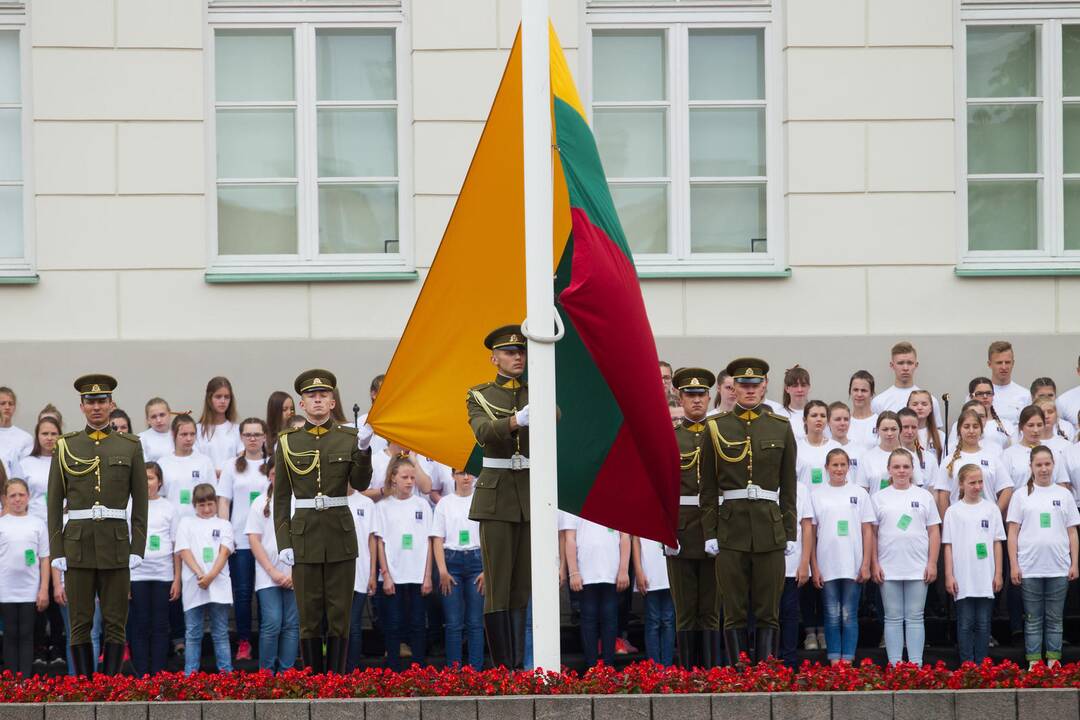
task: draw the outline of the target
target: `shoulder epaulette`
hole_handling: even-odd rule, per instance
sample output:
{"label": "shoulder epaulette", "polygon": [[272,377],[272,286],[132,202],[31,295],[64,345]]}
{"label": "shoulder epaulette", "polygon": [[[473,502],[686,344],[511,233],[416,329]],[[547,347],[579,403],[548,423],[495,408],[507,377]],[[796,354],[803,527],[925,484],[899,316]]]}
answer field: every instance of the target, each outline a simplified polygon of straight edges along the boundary
{"label": "shoulder epaulette", "polygon": [[79,431],[75,431],[64,434],[61,437],[65,439],[69,438],[74,437],[82,433],[82,430],[77,430]]}
{"label": "shoulder epaulette", "polygon": [[778,413],[772,412],[765,413],[773,418],[780,420],[786,423],[790,423],[790,419],[786,416]]}
{"label": "shoulder epaulette", "polygon": [[291,427],[290,428],[282,429],[279,433],[279,437],[286,435],[290,433],[294,432],[300,428]]}
{"label": "shoulder epaulette", "polygon": [[337,430],[354,436],[358,435],[358,431],[356,428],[344,425],[339,425],[335,426]]}
{"label": "shoulder epaulette", "polygon": [[130,433],[122,432],[117,431],[112,434],[118,435],[117,436],[138,444],[141,444],[141,440],[135,435]]}
{"label": "shoulder epaulette", "polygon": [[715,418],[724,417],[732,414],[731,411],[720,411],[709,418],[710,420]]}
{"label": "shoulder epaulette", "polygon": [[495,383],[489,381],[472,387],[470,388],[469,392],[478,391],[486,389],[491,386],[495,385]]}

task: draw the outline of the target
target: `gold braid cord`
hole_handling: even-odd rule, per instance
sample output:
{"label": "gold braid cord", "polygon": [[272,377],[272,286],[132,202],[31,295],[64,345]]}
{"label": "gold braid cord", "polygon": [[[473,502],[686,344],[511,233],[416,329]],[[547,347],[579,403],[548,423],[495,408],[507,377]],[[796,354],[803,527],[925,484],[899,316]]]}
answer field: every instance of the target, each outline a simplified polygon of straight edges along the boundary
{"label": "gold braid cord", "polygon": [[694,451],[687,453],[680,453],[681,460],[680,467],[681,470],[687,470],[692,468],[696,468],[696,476],[697,484],[700,494],[701,480],[701,467],[700,462],[701,448],[699,445]]}
{"label": "gold braid cord", "polygon": [[[315,450],[296,453],[290,450],[288,439],[288,435],[282,435],[280,441],[282,448],[282,453],[285,464],[292,475],[297,476],[305,476],[318,469],[316,480],[318,492],[321,492],[321,459],[319,450]],[[302,470],[295,465],[293,461],[293,457],[298,458],[310,457],[314,458],[312,464],[306,469]]]}
{"label": "gold braid cord", "polygon": [[[709,428],[714,448],[718,456],[727,462],[732,463],[737,463],[750,456],[752,459],[751,442],[750,438],[739,441],[731,441],[724,437],[719,431],[715,423],[709,422]],[[736,456],[731,456],[726,453],[724,449],[724,445],[735,447],[742,446],[742,452]]]}
{"label": "gold braid cord", "polygon": [[[95,473],[96,479],[96,490],[100,493],[101,476],[100,471],[101,458],[96,456],[90,460],[84,459],[70,453],[65,439],[61,436],[58,440],[57,447],[58,456],[62,469],[62,478],[64,482],[65,494],[67,489],[66,482],[67,476],[80,477]],[[75,470],[69,465],[69,460],[86,467],[81,470]]]}
{"label": "gold braid cord", "polygon": [[496,406],[491,403],[477,390],[470,391],[473,398],[480,406],[492,421],[499,419],[495,412],[504,413],[506,416],[515,414],[516,410],[507,409]]}

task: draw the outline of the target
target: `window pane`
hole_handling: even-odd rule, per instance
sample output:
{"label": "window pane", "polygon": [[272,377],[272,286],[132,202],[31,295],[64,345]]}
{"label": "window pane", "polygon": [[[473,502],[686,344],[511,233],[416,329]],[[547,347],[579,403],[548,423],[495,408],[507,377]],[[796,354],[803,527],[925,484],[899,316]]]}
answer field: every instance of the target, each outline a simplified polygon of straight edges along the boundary
{"label": "window pane", "polygon": [[319,248],[321,253],[373,253],[398,252],[398,210],[397,185],[323,185],[319,189]]}
{"label": "window pane", "polygon": [[0,258],[23,258],[22,200],[22,187],[0,187]]}
{"label": "window pane", "polygon": [[0,31],[0,103],[21,103],[20,80],[19,32],[15,31]]}
{"label": "window pane", "polygon": [[655,185],[611,185],[610,189],[613,201],[628,242],[633,253],[668,253],[667,232],[667,184]]}
{"label": "window pane", "polygon": [[765,99],[764,40],[762,29],[711,29],[707,30],[694,30],[689,33],[689,87],[691,100],[732,100]]}
{"label": "window pane", "polygon": [[593,37],[593,76],[595,101],[645,101],[666,99],[666,46],[664,32],[659,30],[644,31],[596,32]]}
{"label": "window pane", "polygon": [[14,181],[22,179],[21,136],[21,111],[17,109],[0,110],[0,181]]}
{"label": "window pane", "polygon": [[736,253],[763,252],[767,251],[766,232],[766,192],[765,183],[755,184],[691,185],[691,250],[696,253]]}
{"label": "window pane", "polygon": [[1031,97],[1040,95],[1037,78],[1038,28],[1032,25],[1022,26],[968,26],[967,31],[967,97],[972,98],[999,97]]}
{"label": "window pane", "polygon": [[1080,173],[1080,104],[1066,104],[1063,109],[1064,167],[1065,173]]}
{"label": "window pane", "polygon": [[225,255],[280,254],[295,254],[297,250],[297,227],[296,186],[218,186],[218,240],[219,254]]}
{"label": "window pane", "polygon": [[390,177],[397,175],[397,142],[396,111],[391,109],[329,109],[318,111],[318,173],[320,177],[367,177],[371,176]]}
{"label": "window pane", "polygon": [[990,173],[1024,173],[1040,171],[1038,140],[1039,115],[1037,105],[968,105],[968,172],[973,174]]}
{"label": "window pane", "polygon": [[1040,180],[1019,180],[1015,181],[968,181],[968,213],[969,249],[975,251],[1016,250],[1034,250],[1039,248],[1040,218],[1039,206]]}
{"label": "window pane", "polygon": [[1074,97],[1080,96],[1080,25],[1065,25],[1062,29],[1063,54],[1062,58],[1063,72],[1063,96]]}
{"label": "window pane", "polygon": [[393,30],[384,30],[341,29],[343,30],[317,30],[317,100],[353,101],[360,100],[392,100],[396,98],[396,72]]}
{"label": "window pane", "polygon": [[218,178],[295,178],[294,121],[294,110],[280,110],[219,110],[216,115]]}
{"label": "window pane", "polygon": [[292,31],[287,29],[272,29],[262,30],[246,29],[242,30],[217,30],[215,38],[216,97],[218,101],[289,101],[294,99],[293,58],[293,40]]}
{"label": "window pane", "polygon": [[702,177],[739,176],[765,176],[765,110],[761,108],[733,108],[729,109],[690,109],[690,171],[692,176]]}
{"label": "window pane", "polygon": [[646,177],[666,177],[668,173],[666,150],[667,146],[666,108],[625,110],[599,109],[594,110],[594,128],[598,142],[598,147],[606,175],[613,178]]}
{"label": "window pane", "polygon": [[1064,233],[1066,250],[1080,250],[1080,179],[1064,179]]}

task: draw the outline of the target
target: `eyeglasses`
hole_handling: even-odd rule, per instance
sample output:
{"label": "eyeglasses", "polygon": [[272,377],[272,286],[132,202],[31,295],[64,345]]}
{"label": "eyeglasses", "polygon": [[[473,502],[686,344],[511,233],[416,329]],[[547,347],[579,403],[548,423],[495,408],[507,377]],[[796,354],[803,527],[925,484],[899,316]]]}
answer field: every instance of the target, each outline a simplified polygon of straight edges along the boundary
{"label": "eyeglasses", "polygon": [[242,433],[242,437],[246,439],[256,439],[260,438],[265,437],[265,433]]}
{"label": "eyeglasses", "polygon": [[973,397],[991,397],[994,395],[993,391],[978,391],[973,393]]}

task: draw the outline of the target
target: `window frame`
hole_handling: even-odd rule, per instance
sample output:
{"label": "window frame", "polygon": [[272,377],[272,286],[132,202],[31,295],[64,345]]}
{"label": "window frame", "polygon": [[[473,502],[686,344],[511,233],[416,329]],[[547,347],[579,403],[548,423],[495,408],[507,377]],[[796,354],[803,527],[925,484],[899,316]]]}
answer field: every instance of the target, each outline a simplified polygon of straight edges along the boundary
{"label": "window frame", "polygon": [[[592,39],[595,31],[660,29],[665,31],[668,97],[664,104],[669,108],[667,146],[669,182],[668,199],[668,254],[635,253],[634,260],[641,277],[787,276],[786,243],[783,118],[785,74],[782,47],[782,21],[779,8],[762,2],[714,3],[705,5],[685,3],[630,4],[593,0],[586,6],[581,57],[583,95],[590,123],[593,117]],[[763,64],[765,76],[765,99],[760,104],[765,113],[766,253],[693,253],[690,233],[691,191],[689,121],[693,106],[750,106],[756,101],[690,101],[689,96],[689,31],[738,28],[758,28],[763,30]],[[737,183],[739,179],[732,177],[726,183]]]}
{"label": "window frame", "polygon": [[0,3],[0,30],[8,31],[13,30],[19,33],[20,91],[20,102],[16,104],[3,104],[3,108],[17,108],[21,111],[20,119],[22,180],[6,186],[18,185],[22,187],[22,221],[23,253],[21,258],[0,258],[0,284],[18,284],[37,281],[35,235],[35,198],[32,165],[33,110],[32,103],[31,49],[30,26],[25,3]]}
{"label": "window frame", "polygon": [[[966,6],[960,8],[955,44],[957,61],[955,65],[956,168],[957,206],[956,218],[957,258],[956,272],[961,275],[1040,274],[1080,274],[1080,250],[1066,250],[1064,244],[1064,161],[1062,65],[1062,26],[1080,24],[1080,4],[1073,2],[1068,6]],[[1032,174],[1001,174],[1002,180],[1013,176],[1042,177],[1038,247],[1034,250],[969,250],[968,159],[967,28],[973,27],[1030,25],[1039,27],[1037,68],[1040,84],[1039,142],[1040,170]],[[1014,98],[995,98],[1000,102],[1012,105]],[[991,99],[979,99],[975,104],[991,104]],[[974,174],[976,180],[987,176]]]}
{"label": "window frame", "polygon": [[[210,4],[205,32],[204,97],[206,117],[206,217],[208,262],[207,280],[211,282],[240,282],[267,277],[303,280],[390,279],[415,277],[415,248],[413,226],[412,108],[409,28],[401,2],[366,2],[338,6],[319,3],[291,2],[265,6],[219,0]],[[228,255],[218,253],[217,153],[215,51],[216,30],[293,29],[295,119],[294,124],[297,201],[297,255],[270,254]],[[391,253],[319,253],[319,186],[317,146],[317,111],[323,104],[338,105],[342,103],[316,100],[316,31],[320,29],[380,29],[393,31],[397,99],[376,104],[396,104],[397,122],[398,251]]]}

